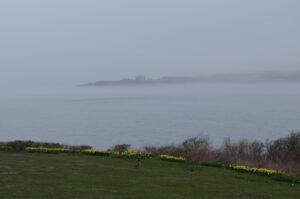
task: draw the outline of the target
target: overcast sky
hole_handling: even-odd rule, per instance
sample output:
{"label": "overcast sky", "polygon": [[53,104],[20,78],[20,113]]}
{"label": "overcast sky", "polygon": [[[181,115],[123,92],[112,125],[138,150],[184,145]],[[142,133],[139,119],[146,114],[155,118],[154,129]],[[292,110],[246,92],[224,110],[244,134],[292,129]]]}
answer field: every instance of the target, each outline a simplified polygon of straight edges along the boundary
{"label": "overcast sky", "polygon": [[76,84],[104,79],[118,79],[124,77],[130,77],[140,74],[152,77],[157,77],[165,75],[197,75],[213,73],[224,73],[278,70],[292,71],[299,70],[300,64],[300,0],[294,0],[165,0],[43,0],[0,0],[0,84],[14,83],[29,84],[33,83],[42,84],[61,83]]}

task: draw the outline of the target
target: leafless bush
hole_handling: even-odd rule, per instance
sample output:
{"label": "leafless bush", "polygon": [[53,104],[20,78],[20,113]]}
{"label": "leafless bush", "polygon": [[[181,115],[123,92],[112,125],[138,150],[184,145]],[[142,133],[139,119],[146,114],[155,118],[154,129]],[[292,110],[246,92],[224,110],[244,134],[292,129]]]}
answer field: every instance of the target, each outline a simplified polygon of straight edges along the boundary
{"label": "leafless bush", "polygon": [[300,162],[300,132],[292,132],[289,136],[282,138],[276,140],[272,142],[269,142],[267,147],[268,153],[268,159],[271,161],[276,162],[287,163],[296,162]]}
{"label": "leafless bush", "polygon": [[256,162],[260,162],[264,160],[265,152],[265,144],[262,142],[258,141],[254,141],[250,143],[249,144],[249,157],[250,157],[252,161]]}
{"label": "leafless bush", "polygon": [[223,163],[232,164],[248,163],[251,162],[252,164],[259,165],[264,160],[265,152],[265,145],[263,142],[257,141],[250,141],[246,139],[242,139],[237,142],[232,142],[229,137],[224,140],[223,146],[218,150],[218,157]]}
{"label": "leafless bush", "polygon": [[116,145],[112,147],[109,151],[118,152],[124,152],[128,150],[129,150],[131,145],[129,144],[118,144],[120,145]]}
{"label": "leafless bush", "polygon": [[210,143],[209,139],[207,136],[203,137],[201,136],[197,136],[199,137],[195,137],[189,138],[182,142],[182,145],[181,143],[184,153],[185,157],[189,160],[194,161],[199,161],[197,162],[204,161],[211,161],[213,158],[213,154],[212,147]]}

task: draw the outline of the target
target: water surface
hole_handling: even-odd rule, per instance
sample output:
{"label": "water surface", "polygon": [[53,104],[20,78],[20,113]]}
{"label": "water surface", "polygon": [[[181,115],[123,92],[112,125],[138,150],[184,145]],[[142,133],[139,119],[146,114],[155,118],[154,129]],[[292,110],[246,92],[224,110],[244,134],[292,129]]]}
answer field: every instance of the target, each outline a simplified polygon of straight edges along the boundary
{"label": "water surface", "polygon": [[52,88],[48,87],[32,88],[17,88],[8,90],[2,89],[0,101],[0,130],[1,140],[29,139],[39,141],[59,142],[69,144],[88,144],[97,148],[104,149],[118,143],[128,143],[138,147],[148,144],[159,145],[177,143],[188,137],[202,134],[210,137],[213,144],[219,145],[225,137],[229,136],[235,139],[244,138],[263,140],[267,138],[275,138],[286,135],[292,130],[300,130],[300,86],[295,84],[276,85],[272,84],[256,85],[188,85],[172,87],[116,87],[94,88],[80,88],[71,86]]}

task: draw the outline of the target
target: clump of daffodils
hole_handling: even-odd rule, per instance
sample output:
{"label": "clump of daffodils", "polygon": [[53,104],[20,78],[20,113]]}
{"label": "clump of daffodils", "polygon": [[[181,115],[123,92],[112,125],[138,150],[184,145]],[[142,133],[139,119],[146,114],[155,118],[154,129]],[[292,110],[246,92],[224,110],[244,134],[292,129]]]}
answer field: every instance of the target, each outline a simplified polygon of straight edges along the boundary
{"label": "clump of daffodils", "polygon": [[80,151],[75,151],[70,149],[62,148],[51,148],[33,147],[28,147],[24,150],[27,152],[31,152],[50,153],[66,153],[79,152],[83,154],[89,155],[100,156],[110,156],[119,158],[138,159],[149,159],[153,156],[149,153],[143,153],[138,151],[132,150],[128,150],[124,152],[118,152],[104,151],[91,149],[87,149]]}
{"label": "clump of daffodils", "polygon": [[25,150],[25,151],[30,152],[34,152],[49,153],[68,153],[73,152],[72,150],[64,148],[51,148],[35,147],[27,147]]}
{"label": "clump of daffodils", "polygon": [[132,150],[128,150],[124,152],[114,152],[111,154],[115,157],[121,158],[138,159],[149,159],[153,156],[149,153],[143,153],[138,151]]}
{"label": "clump of daffodils", "polygon": [[269,175],[267,176],[274,175],[283,175],[284,173],[280,171],[272,169],[262,168],[254,168],[246,166],[240,165],[230,165],[229,167],[234,170],[240,171],[243,172],[256,173],[254,174]]}
{"label": "clump of daffodils", "polygon": [[162,160],[172,161],[179,162],[183,162],[187,160],[183,157],[181,157],[166,155],[163,154],[158,157]]}
{"label": "clump of daffodils", "polygon": [[139,151],[132,150],[128,150],[123,152],[119,152],[103,151],[95,150],[91,149],[87,149],[80,152],[90,155],[101,156],[110,156],[118,158],[138,159],[144,159],[151,158],[151,154],[139,152]]}
{"label": "clump of daffodils", "polygon": [[80,151],[84,154],[99,156],[107,156],[111,155],[111,153],[106,151],[96,150],[90,149],[87,149]]}

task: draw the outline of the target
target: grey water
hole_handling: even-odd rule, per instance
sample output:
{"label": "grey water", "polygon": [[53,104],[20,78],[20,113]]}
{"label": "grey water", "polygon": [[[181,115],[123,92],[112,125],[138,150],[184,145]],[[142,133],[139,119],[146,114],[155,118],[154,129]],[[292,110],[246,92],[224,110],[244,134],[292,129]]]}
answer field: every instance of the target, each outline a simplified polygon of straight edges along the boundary
{"label": "grey water", "polygon": [[85,88],[75,87],[71,85],[53,88],[47,87],[26,88],[19,87],[7,90],[3,87],[0,94],[0,141],[17,140],[29,140],[53,142],[58,142],[68,144],[87,144],[99,149],[105,149],[115,144],[127,143],[135,147],[141,147],[145,145],[158,145],[179,143],[186,138],[199,135],[208,135],[213,145],[220,145],[225,137],[236,139],[244,138],[256,140],[274,139],[286,135],[293,130],[300,130],[300,84],[246,84],[242,85],[226,84],[206,84],[202,85],[162,86],[107,87]]}

